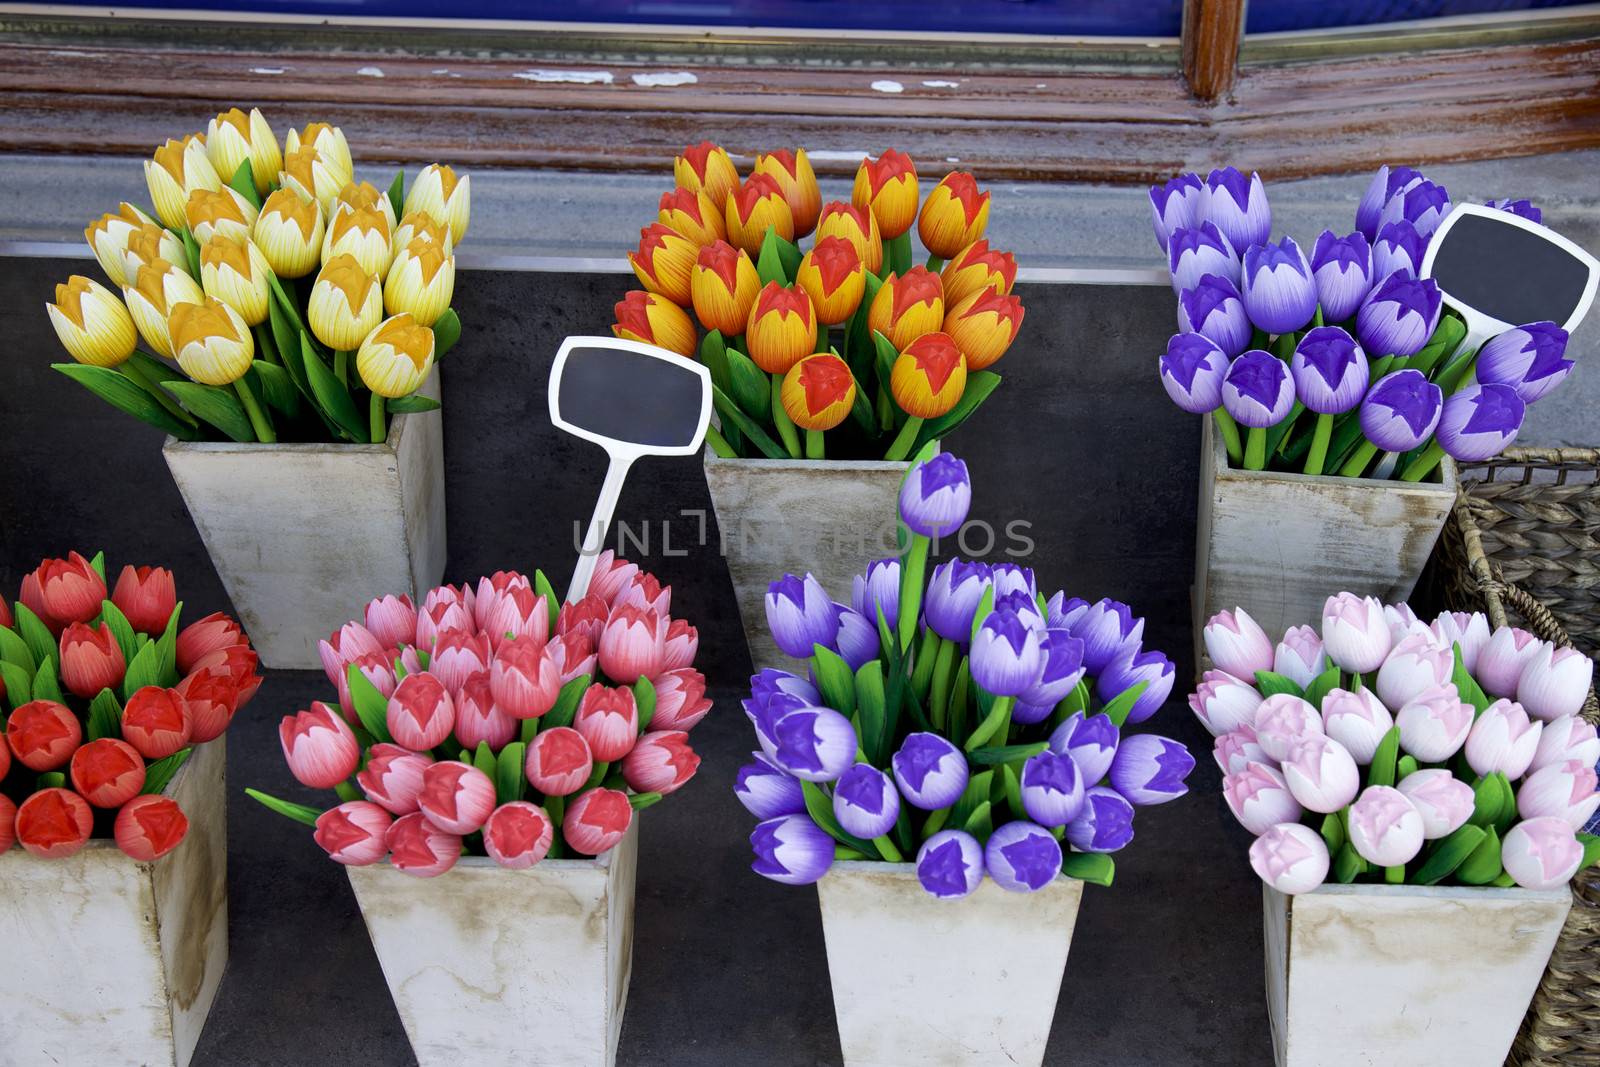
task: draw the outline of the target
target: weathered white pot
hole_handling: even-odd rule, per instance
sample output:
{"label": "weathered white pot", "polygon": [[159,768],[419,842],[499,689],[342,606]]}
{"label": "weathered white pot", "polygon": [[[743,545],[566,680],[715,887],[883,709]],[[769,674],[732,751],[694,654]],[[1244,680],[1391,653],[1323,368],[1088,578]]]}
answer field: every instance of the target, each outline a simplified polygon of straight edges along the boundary
{"label": "weathered white pot", "polygon": [[[181,442],[169,437],[162,452],[243,626],[265,666],[294,669],[320,668],[317,642],[360,613],[371,596],[388,593],[419,595],[440,582],[446,561],[445,500],[441,413],[395,415],[384,444]],[[436,376],[423,394],[437,394]]]}
{"label": "weathered white pot", "polygon": [[958,900],[938,900],[921,889],[912,864],[838,862],[817,885],[841,1048],[848,1067],[991,1067],[996,1064],[1037,1067],[1044,1057],[1084,883],[1063,877],[1032,895],[1008,892],[986,877],[974,894]]}
{"label": "weathered white pot", "polygon": [[726,459],[707,452],[705,458],[706,479],[721,533],[721,549],[731,577],[754,670],[790,662],[772,640],[766,622],[764,599],[770,583],[789,573],[814,575],[834,600],[849,604],[852,579],[873,559],[896,555],[897,498],[908,462]]}
{"label": "weathered white pot", "polygon": [[181,846],[154,863],[137,863],[122,853],[111,839],[93,839],[73,857],[40,860],[15,847],[0,856],[0,1063],[8,1067],[41,1064],[137,1064],[146,1067],[187,1067],[218,989],[228,956],[225,762],[223,738],[199,746],[164,791],[181,805],[191,826]]}
{"label": "weathered white pot", "polygon": [[546,860],[525,871],[508,871],[482,856],[464,858],[450,871],[433,879],[416,879],[385,864],[349,868],[348,874],[390,990],[420,1067],[610,1067],[614,1064],[631,974],[638,819],[619,844],[600,858]]}
{"label": "weathered white pot", "polygon": [[1454,1067],[1498,1067],[1503,1063],[1572,904],[1567,887],[1546,891],[1465,887],[1361,885],[1325,885],[1312,893],[1288,897],[1264,885],[1267,996],[1277,1067],[1365,1067],[1369,1065],[1450,1065]]}
{"label": "weathered white pot", "polygon": [[1210,418],[1205,418],[1202,440],[1193,604],[1196,669],[1206,665],[1201,628],[1218,611],[1244,607],[1269,635],[1280,635],[1291,626],[1308,624],[1319,627],[1321,607],[1329,595],[1345,590],[1392,604],[1409,598],[1455,500],[1458,482],[1455,464],[1446,456],[1434,481],[1419,483],[1230,469],[1224,446]]}

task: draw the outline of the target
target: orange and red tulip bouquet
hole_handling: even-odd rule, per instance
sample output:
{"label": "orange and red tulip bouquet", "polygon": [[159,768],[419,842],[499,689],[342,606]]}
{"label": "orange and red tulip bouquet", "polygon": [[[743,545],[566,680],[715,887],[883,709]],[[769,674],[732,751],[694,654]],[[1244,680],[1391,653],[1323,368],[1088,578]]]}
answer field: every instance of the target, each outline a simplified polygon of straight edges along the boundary
{"label": "orange and red tulip bouquet", "polygon": [[0,854],[16,843],[35,857],[58,858],[76,854],[92,836],[109,837],[132,859],[151,862],[181,845],[189,828],[184,811],[162,791],[197,746],[219,737],[261,684],[250,644],[235,621],[217,612],[179,630],[181,612],[171,572],[161,568],[125,566],[108,596],[103,553],[89,559],[74,551],[65,559],[47,559],[25,576],[13,607],[0,597],[0,691],[8,711],[0,741]]}
{"label": "orange and red tulip bouquet", "polygon": [[165,142],[143,166],[154,216],[127,202],[89,225],[84,234],[111,287],[77,274],[59,286],[46,312],[74,362],[53,366],[111,404],[184,440],[381,442],[386,439],[389,413],[431,411],[438,401],[415,394],[462,330],[452,304],[456,247],[465,235],[470,215],[470,179],[441,164],[427,165],[408,189],[401,171],[386,192],[355,179],[350,149],[342,130],[321,122],[290,130],[282,149],[260,111],[234,108],[211,119],[206,130]]}
{"label": "orange and red tulip bouquet", "polygon": [[[1024,309],[1014,293],[1015,259],[984,241],[990,197],[967,172],[948,173],[919,204],[918,176],[910,157],[892,149],[859,165],[850,202],[824,202],[805,149],[757,154],[751,173],[742,179],[725,149],[704,141],[675,158],[675,188],[660,198],[658,221],[642,229],[639,248],[628,257],[645,290],[631,291],[616,306],[615,336],[650,343],[705,362],[711,373],[720,425],[706,434],[711,447],[721,456],[825,459],[824,432],[835,430],[833,456],[904,459],[959,426],[999,384],[1000,377],[987,369],[1005,353],[1021,324]],[[911,228],[915,227],[928,254],[924,265],[913,266]],[[809,250],[798,242],[815,233]]]}
{"label": "orange and red tulip bouquet", "polygon": [[700,641],[695,627],[670,616],[671,590],[647,572],[607,551],[600,556],[587,596],[562,606],[545,576],[499,572],[476,583],[435,588],[416,607],[407,596],[382,596],[320,645],[324,667],[339,697],[282,719],[279,736],[290,771],[306,787],[335,790],[342,802],[326,811],[247,791],[275,811],[315,827],[315,841],[338,863],[360,866],[387,860],[405,874],[431,878],[452,868],[464,852],[487,855],[504,868],[525,869],[548,857],[601,855],[622,840],[637,812],[682,787],[699,768],[687,732],[711,710],[703,676],[692,667]]}

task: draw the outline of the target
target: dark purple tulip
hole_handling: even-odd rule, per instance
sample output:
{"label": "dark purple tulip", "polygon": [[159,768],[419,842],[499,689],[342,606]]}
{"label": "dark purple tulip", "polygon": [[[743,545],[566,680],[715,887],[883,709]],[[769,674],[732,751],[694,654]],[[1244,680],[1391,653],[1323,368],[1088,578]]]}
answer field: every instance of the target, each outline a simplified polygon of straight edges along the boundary
{"label": "dark purple tulip", "polygon": [[1230,359],[1246,348],[1252,335],[1253,328],[1236,285],[1225,277],[1208,273],[1192,287],[1179,293],[1178,322],[1180,332],[1201,334],[1218,344]]}
{"label": "dark purple tulip", "polygon": [[1016,614],[1030,628],[1042,631],[1045,627],[1045,617],[1034,596],[1023,589],[1014,589],[1004,593],[999,592],[998,583],[994,582],[994,568],[991,567],[991,581],[995,586],[997,594],[992,605],[995,610],[1006,609]]}
{"label": "dark purple tulip", "polygon": [[796,885],[812,884],[821,879],[831,867],[834,856],[834,840],[805,814],[789,814],[769,819],[758,824],[750,836],[750,842],[756,858],[751,868],[758,874],[783,884]]}
{"label": "dark purple tulip", "polygon": [[1451,205],[1447,191],[1444,186],[1423,180],[1398,193],[1386,204],[1380,217],[1380,231],[1382,226],[1402,219],[1411,222],[1424,237],[1431,236],[1450,209]]}
{"label": "dark purple tulip", "polygon": [[1051,628],[1046,630],[1041,640],[1041,646],[1044,656],[1044,667],[1041,677],[1018,697],[1018,701],[1013,711],[1013,721],[1025,725],[1039,722],[1048,717],[1058,703],[1069,695],[1084,675],[1083,656],[1084,644],[1064,628]]}
{"label": "dark purple tulip", "polygon": [[930,732],[915,732],[908,735],[891,759],[891,768],[895,782],[906,801],[919,809],[931,811],[953,805],[967,787],[969,773],[965,755],[948,739]]}
{"label": "dark purple tulip", "polygon": [[852,608],[876,624],[880,609],[891,632],[897,626],[900,577],[900,563],[897,557],[872,561],[868,566],[864,575],[858,575],[853,579]]}
{"label": "dark purple tulip", "polygon": [[1357,312],[1357,332],[1363,347],[1372,359],[1388,355],[1404,357],[1413,355],[1425,347],[1438,323],[1442,302],[1440,291],[1432,279],[1409,278],[1392,272],[1375,286]]}
{"label": "dark purple tulip", "polygon": [[1240,260],[1237,252],[1215,225],[1208,222],[1173,231],[1168,248],[1168,263],[1174,291],[1179,292],[1192,287],[1205,275],[1217,275],[1237,284],[1240,271]]}
{"label": "dark purple tulip", "polygon": [[868,840],[882,836],[895,826],[900,808],[900,797],[888,775],[866,763],[856,763],[839,778],[834,787],[833,811],[840,824],[849,834]]}
{"label": "dark purple tulip", "polygon": [[1195,173],[1179,175],[1162,184],[1153,186],[1149,189],[1153,227],[1158,242],[1164,251],[1168,248],[1170,234],[1178,229],[1192,227],[1202,185],[1201,179]]}
{"label": "dark purple tulip", "polygon": [[1228,357],[1215,342],[1198,333],[1179,333],[1170,337],[1166,352],[1158,360],[1159,375],[1163,386],[1171,399],[1185,411],[1201,414],[1208,413],[1220,406],[1222,382],[1227,369]]}
{"label": "dark purple tulip", "polygon": [[1042,617],[1036,626],[1026,617],[1006,606],[999,606],[983,620],[973,640],[969,658],[972,682],[996,697],[1015,697],[1027,690],[1041,675],[1044,666],[1041,645]]}
{"label": "dark purple tulip", "polygon": [[1525,415],[1526,405],[1511,386],[1493,383],[1467,386],[1446,399],[1436,431],[1438,445],[1455,459],[1471,462],[1486,460],[1500,454],[1517,436]]}
{"label": "dark purple tulip", "polygon": [[1537,224],[1542,224],[1542,211],[1526,199],[1501,199],[1486,201],[1486,206],[1507,212]]}
{"label": "dark purple tulip", "polygon": [[1292,238],[1286,236],[1279,243],[1252,246],[1244,253],[1241,277],[1241,292],[1245,308],[1252,322],[1268,334],[1285,334],[1301,329],[1314,318],[1318,297],[1317,287],[1311,276],[1311,269],[1302,251]]}
{"label": "dark purple tulip", "polygon": [[1361,200],[1356,214],[1356,227],[1370,242],[1379,231],[1379,221],[1383,208],[1394,195],[1424,180],[1421,172],[1405,166],[1390,167],[1385,164],[1378,169]]}
{"label": "dark purple tulip", "polygon": [[1111,786],[1132,804],[1142,806],[1164,803],[1187,793],[1185,779],[1194,767],[1194,758],[1181,743],[1158,735],[1141,734],[1123,738],[1109,772]]}
{"label": "dark purple tulip", "polygon": [[1479,382],[1503,384],[1513,387],[1525,403],[1533,403],[1545,396],[1563,381],[1572,368],[1574,362],[1564,357],[1569,334],[1553,322],[1537,322],[1505,331],[1484,344],[1477,356],[1476,377]]}
{"label": "dark purple tulip", "polygon": [[984,849],[973,836],[961,830],[949,829],[933,834],[921,846],[915,859],[919,882],[929,894],[942,899],[963,897],[975,891],[982,880],[984,872]]}
{"label": "dark purple tulip", "polygon": [[734,791],[741,804],[756,818],[764,820],[783,815],[803,812],[805,808],[804,796],[799,780],[785,772],[760,752],[753,752],[754,762],[743,765],[737,772]]}
{"label": "dark purple tulip", "polygon": [[1033,569],[1010,563],[993,564],[990,569],[990,579],[997,598],[1021,591],[1031,602],[1038,592]]}
{"label": "dark purple tulip", "polygon": [[1308,410],[1321,414],[1337,414],[1351,409],[1362,399],[1369,381],[1369,367],[1366,355],[1346,331],[1339,327],[1325,326],[1308,331],[1297,346],[1289,364],[1298,398]]}
{"label": "dark purple tulip", "polygon": [[1398,271],[1406,278],[1416,278],[1420,272],[1429,239],[1418,232],[1415,226],[1408,221],[1400,220],[1383,227],[1373,248],[1373,278],[1382,279]]}
{"label": "dark purple tulip", "polygon": [[814,645],[832,646],[836,639],[839,622],[834,605],[816,579],[809,574],[802,578],[790,574],[770,584],[765,600],[767,621],[775,642],[785,654],[798,659],[810,659]]}
{"label": "dark purple tulip", "polygon": [[836,642],[834,649],[853,671],[858,670],[868,662],[877,658],[881,649],[879,630],[875,623],[869,622],[865,616],[841,604],[836,604],[840,623]]}
{"label": "dark purple tulip", "polygon": [[1127,604],[1104,598],[1089,607],[1070,628],[1070,633],[1084,643],[1082,666],[1090,675],[1097,675],[1126,648],[1139,647],[1144,629],[1144,619],[1133,615]]}
{"label": "dark purple tulip", "polygon": [[1030,819],[1048,827],[1063,826],[1077,816],[1084,802],[1085,784],[1076,764],[1070,757],[1046,751],[1027,759],[1020,777],[1020,792],[1023,806]]}
{"label": "dark purple tulip", "polygon": [[1268,241],[1271,231],[1271,212],[1260,176],[1253,172],[1248,179],[1236,168],[1230,166],[1214,170],[1207,177],[1201,191],[1197,208],[1197,217],[1211,222],[1217,226],[1235,249],[1240,250]]}
{"label": "dark purple tulip", "polygon": [[1120,731],[1106,714],[1087,715],[1080,710],[1072,714],[1053,731],[1049,739],[1050,751],[1072,758],[1087,784],[1099,783],[1109,770],[1120,742]]}
{"label": "dark purple tulip", "polygon": [[1359,232],[1341,237],[1326,229],[1317,239],[1309,262],[1325,321],[1333,322],[1342,321],[1354,313],[1370,288],[1374,277],[1371,248],[1367,239]]}
{"label": "dark purple tulip", "polygon": [[859,744],[850,720],[834,709],[823,707],[805,707],[788,712],[773,724],[772,731],[777,743],[772,758],[781,769],[805,781],[828,782],[835,780],[853,764]]}
{"label": "dark purple tulip", "polygon": [[954,559],[937,566],[933,569],[925,596],[923,610],[927,625],[943,638],[965,646],[971,639],[972,626],[977,607],[989,585],[989,569],[986,564]]}
{"label": "dark purple tulip", "polygon": [[811,682],[792,673],[768,667],[751,678],[752,698],[763,704],[774,695],[780,693],[799,697],[807,703],[820,703],[819,693]]}
{"label": "dark purple tulip", "polygon": [[1147,687],[1136,700],[1126,720],[1130,724],[1144,721],[1156,713],[1171,693],[1175,676],[1174,664],[1163,654],[1156,650],[1140,651],[1129,649],[1116,658],[1096,680],[1096,692],[1102,703],[1108,703],[1124,691],[1142,682],[1147,683]]}
{"label": "dark purple tulip", "polygon": [[1286,365],[1270,353],[1256,348],[1243,353],[1232,361],[1223,384],[1223,406],[1239,424],[1251,428],[1261,428],[1275,425],[1287,416],[1295,400],[1294,388]]}
{"label": "dark purple tulip", "polygon": [[1066,825],[1066,838],[1077,851],[1106,853],[1118,851],[1133,840],[1133,807],[1129,801],[1112,789],[1102,786],[1095,786],[1086,790],[1084,804],[1077,817]]}
{"label": "dark purple tulip", "polygon": [[984,857],[988,873],[1001,888],[1014,892],[1034,892],[1045,887],[1060,874],[1063,858],[1061,845],[1050,832],[1038,824],[1024,820],[1014,820],[995,829],[985,846]]}
{"label": "dark purple tulip", "polygon": [[951,453],[941,452],[913,467],[906,476],[899,495],[899,510],[901,518],[912,531],[925,537],[937,537],[955,533],[965,521],[971,504],[972,487],[966,464]]}
{"label": "dark purple tulip", "polygon": [[1076,597],[1068,598],[1064,591],[1057,591],[1047,602],[1047,626],[1052,629],[1063,628],[1070,630],[1077,620],[1089,607],[1088,602]]}
{"label": "dark purple tulip", "polygon": [[1442,391],[1418,370],[1406,369],[1388,374],[1372,387],[1361,406],[1360,426],[1367,439],[1384,451],[1403,452],[1417,447],[1431,437],[1440,418],[1443,402]]}

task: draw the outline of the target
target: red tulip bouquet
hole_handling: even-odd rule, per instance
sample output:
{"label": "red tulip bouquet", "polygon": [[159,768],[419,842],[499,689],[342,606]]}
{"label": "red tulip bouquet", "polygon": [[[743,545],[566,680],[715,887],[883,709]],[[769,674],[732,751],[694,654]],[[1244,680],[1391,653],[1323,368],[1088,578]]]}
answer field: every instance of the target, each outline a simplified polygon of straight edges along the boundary
{"label": "red tulip bouquet", "polygon": [[236,622],[217,612],[179,630],[181,611],[170,570],[125,565],[108,599],[103,553],[90,560],[73,551],[66,559],[47,559],[25,576],[14,607],[0,599],[0,691],[9,710],[0,749],[0,854],[15,842],[32,855],[49,858],[72,856],[93,836],[112,837],[132,859],[152,862],[182,844],[189,825],[183,810],[163,790],[197,745],[218,738],[260,685],[255,655]]}
{"label": "red tulip bouquet", "polygon": [[[902,460],[961,425],[1000,382],[990,368],[1013,342],[1025,312],[1013,290],[1016,260],[984,241],[990,199],[968,172],[951,172],[919,203],[918,175],[910,157],[892,149],[859,165],[850,202],[824,203],[805,149],[759,153],[743,180],[725,149],[704,141],[675,158],[675,187],[660,198],[658,220],[642,230],[639,248],[628,257],[645,290],[629,292],[616,306],[615,336],[653,344],[705,362],[711,373],[721,428],[706,435],[720,456],[825,459],[824,432],[835,430],[833,455]],[[912,226],[928,253],[925,265],[913,266]],[[812,248],[803,251],[797,242],[815,232]]]}
{"label": "red tulip bouquet", "polygon": [[270,809],[315,827],[315,839],[336,862],[360,867],[388,858],[395,869],[421,878],[443,874],[469,849],[513,870],[530,867],[546,857],[601,855],[622,840],[637,812],[679,788],[695,774],[700,759],[688,744],[688,731],[710,711],[703,676],[691,667],[699,646],[696,628],[669,615],[671,588],[609,551],[601,554],[586,597],[561,606],[546,576],[499,572],[472,585],[436,587],[416,607],[407,596],[383,596],[320,645],[324,666],[338,694],[337,707],[322,701],[281,721],[280,738],[291,773],[305,786],[336,790],[342,803],[325,811],[247,791]]}

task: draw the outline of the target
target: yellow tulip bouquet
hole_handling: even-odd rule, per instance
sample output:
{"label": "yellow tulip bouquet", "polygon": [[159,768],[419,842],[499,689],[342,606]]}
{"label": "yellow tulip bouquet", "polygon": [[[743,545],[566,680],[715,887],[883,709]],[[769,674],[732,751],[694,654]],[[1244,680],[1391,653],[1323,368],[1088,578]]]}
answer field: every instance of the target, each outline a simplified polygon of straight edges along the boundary
{"label": "yellow tulip bouquet", "polygon": [[[805,150],[758,153],[751,173],[742,179],[725,149],[704,141],[675,158],[675,188],[660,198],[658,221],[642,229],[640,246],[628,257],[645,290],[629,292],[616,306],[615,336],[660,346],[708,365],[720,427],[708,430],[707,441],[719,456],[826,459],[825,431],[835,431],[834,457],[907,458],[964,422],[1001,381],[989,368],[1010,347],[1023,318],[1013,255],[988,248],[989,195],[965,172],[948,173],[920,203],[917,172],[909,156],[894,150],[861,161],[850,202],[824,203]],[[912,225],[928,254],[924,265],[913,266]],[[803,251],[796,242],[815,232],[812,248]]]}
{"label": "yellow tulip bouquet", "polygon": [[282,148],[260,111],[234,108],[211,119],[206,131],[165,142],[143,166],[155,217],[127,202],[89,225],[84,235],[113,288],[79,275],[60,285],[46,311],[74,362],[53,366],[115,406],[186,441],[220,436],[239,442],[291,440],[384,441],[390,413],[434,410],[437,400],[415,394],[462,329],[451,304],[455,278],[454,248],[466,233],[470,209],[470,179],[436,163],[425,167],[408,189],[402,170],[385,193],[355,178],[350,150],[342,130],[320,122],[289,132]]}

